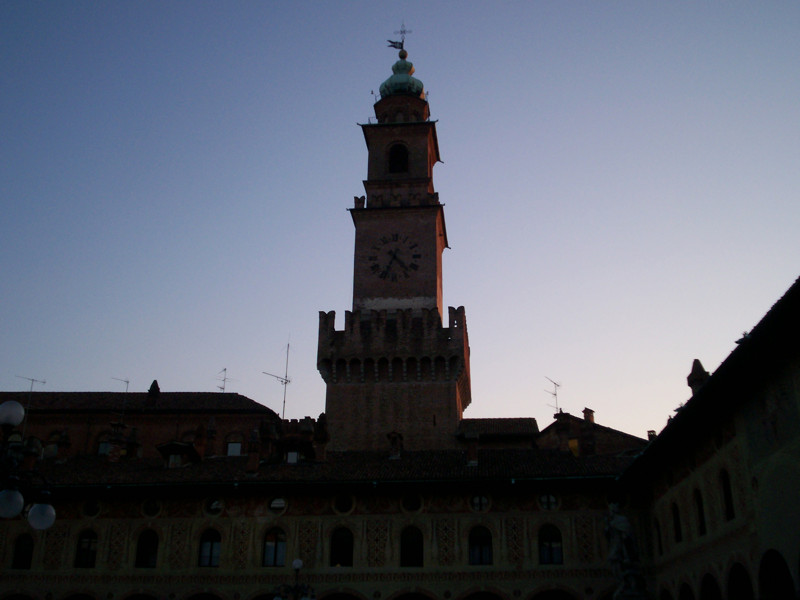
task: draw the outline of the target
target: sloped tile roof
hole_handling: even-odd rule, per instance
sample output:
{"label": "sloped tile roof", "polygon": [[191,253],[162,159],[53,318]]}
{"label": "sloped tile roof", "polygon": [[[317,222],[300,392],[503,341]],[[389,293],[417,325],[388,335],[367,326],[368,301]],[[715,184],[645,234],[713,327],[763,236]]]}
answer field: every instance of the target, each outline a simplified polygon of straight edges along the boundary
{"label": "sloped tile roof", "polygon": [[631,434],[578,417],[565,412],[562,412],[557,415],[555,420],[541,431],[541,434],[547,434],[559,427],[559,421],[565,423],[569,423],[574,426],[587,427],[596,432],[604,432],[618,437],[622,439],[626,439],[637,444],[646,444],[647,440]]}
{"label": "sloped tile roof", "polygon": [[499,437],[508,436],[534,436],[539,433],[538,426],[535,418],[477,418],[473,419],[462,419],[459,424],[457,435],[466,437],[481,436]]}
{"label": "sloped tile roof", "polygon": [[234,393],[208,392],[161,392],[155,393],[89,392],[0,392],[0,402],[15,400],[34,412],[50,412],[117,411],[122,410],[134,412],[250,412],[278,416],[272,410],[247,397]]}
{"label": "sloped tile roof", "polygon": [[644,472],[650,472],[659,460],[669,460],[677,448],[682,448],[687,440],[709,435],[708,423],[716,419],[718,414],[727,414],[739,408],[740,403],[752,401],[752,390],[755,383],[767,377],[774,376],[775,370],[792,358],[797,358],[800,345],[800,278],[798,278],[755,326],[752,330],[737,341],[737,345],[708,379],[676,413],[661,432],[640,455],[622,479],[634,482]]}

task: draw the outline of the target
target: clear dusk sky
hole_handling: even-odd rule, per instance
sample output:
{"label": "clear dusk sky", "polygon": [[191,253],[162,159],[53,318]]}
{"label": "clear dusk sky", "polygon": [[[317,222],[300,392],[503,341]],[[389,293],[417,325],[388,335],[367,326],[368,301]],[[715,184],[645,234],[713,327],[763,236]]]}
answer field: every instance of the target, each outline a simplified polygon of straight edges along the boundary
{"label": "clear dusk sky", "polygon": [[0,390],[28,390],[28,377],[47,381],[37,391],[124,391],[127,378],[132,391],[146,391],[154,378],[164,391],[215,391],[227,367],[226,391],[242,393],[280,412],[283,387],[261,371],[282,375],[290,341],[287,418],[324,412],[324,385],[316,370],[318,311],[337,310],[337,329],[351,305],[354,229],[347,209],[362,192],[368,156],[359,124],[371,117],[374,96],[398,55],[385,42],[406,22],[406,50],[427,90],[444,163],[434,169],[434,183],[445,209],[450,247],[444,254],[445,304],[466,307],[471,347],[473,402],[466,417],[534,416],[544,428],[554,413],[548,377],[560,383],[559,406],[574,415],[593,407],[599,422],[640,436],[663,427],[675,408],[690,397],[685,378],[695,357],[712,372],[800,274],[800,2],[780,2],[589,2],[79,1],[45,2],[14,0],[0,5]]}

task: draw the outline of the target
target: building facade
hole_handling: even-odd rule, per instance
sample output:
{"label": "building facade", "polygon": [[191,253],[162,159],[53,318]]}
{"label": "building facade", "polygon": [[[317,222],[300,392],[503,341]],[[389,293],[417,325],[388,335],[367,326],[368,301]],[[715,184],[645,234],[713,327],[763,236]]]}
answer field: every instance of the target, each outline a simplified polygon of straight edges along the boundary
{"label": "building facade", "polygon": [[800,283],[799,279],[751,331],[743,336],[732,353],[711,376],[696,359],[688,379],[693,395],[677,412],[667,426],[626,471],[621,479],[648,525],[648,552],[652,561],[652,587],[660,600],[725,599],[738,600],[796,598],[800,577],[800,401]]}

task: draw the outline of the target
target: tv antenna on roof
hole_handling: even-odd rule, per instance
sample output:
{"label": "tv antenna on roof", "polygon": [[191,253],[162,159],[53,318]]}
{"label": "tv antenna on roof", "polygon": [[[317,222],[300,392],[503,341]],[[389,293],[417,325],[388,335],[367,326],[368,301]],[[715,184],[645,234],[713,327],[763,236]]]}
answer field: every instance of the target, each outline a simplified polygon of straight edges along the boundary
{"label": "tv antenna on roof", "polygon": [[217,378],[217,380],[222,382],[222,385],[216,387],[224,393],[225,391],[227,381],[235,381],[235,379],[229,378],[227,375],[227,368],[223,368],[218,374],[224,375],[221,378]]}
{"label": "tv antenna on roof", "polygon": [[33,378],[16,375],[16,377],[24,379],[30,382],[30,387],[29,392],[32,392],[34,384],[35,383],[39,383],[43,385],[47,383],[46,382],[45,380],[40,380]]}
{"label": "tv antenna on roof", "polygon": [[112,378],[112,379],[117,381],[125,383],[126,387],[125,391],[127,394],[130,381],[129,379],[124,379],[113,377]]}
{"label": "tv antenna on roof", "polygon": [[[16,375],[16,377],[24,379],[30,382],[30,386],[28,400],[27,405],[25,408],[26,415],[30,409],[31,401],[31,397],[34,383],[46,384],[46,380],[40,380],[33,378]],[[25,435],[27,426],[27,418],[23,423],[22,438],[25,439]]]}
{"label": "tv antenna on roof", "polygon": [[548,405],[556,410],[556,412],[560,412],[558,404],[558,388],[562,385],[546,376],[544,377],[553,384],[553,391],[548,390],[546,389],[545,391],[552,396],[553,396],[555,404],[553,405]]}
{"label": "tv antenna on roof", "polygon": [[284,386],[283,397],[283,406],[281,418],[285,420],[286,394],[286,389],[288,384],[291,383],[291,379],[288,376],[288,368],[289,358],[290,344],[287,342],[286,351],[285,373],[283,377],[266,372],[261,372],[276,379],[280,384]]}

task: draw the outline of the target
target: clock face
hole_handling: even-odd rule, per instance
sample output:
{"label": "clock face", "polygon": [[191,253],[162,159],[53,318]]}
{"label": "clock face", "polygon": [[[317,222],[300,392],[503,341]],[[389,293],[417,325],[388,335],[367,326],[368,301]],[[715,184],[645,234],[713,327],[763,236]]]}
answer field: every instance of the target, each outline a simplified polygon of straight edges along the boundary
{"label": "clock face", "polygon": [[392,233],[380,237],[370,248],[370,252],[367,257],[370,272],[381,279],[394,282],[402,281],[411,277],[419,268],[419,261],[421,253],[418,243],[409,236],[398,233]]}

